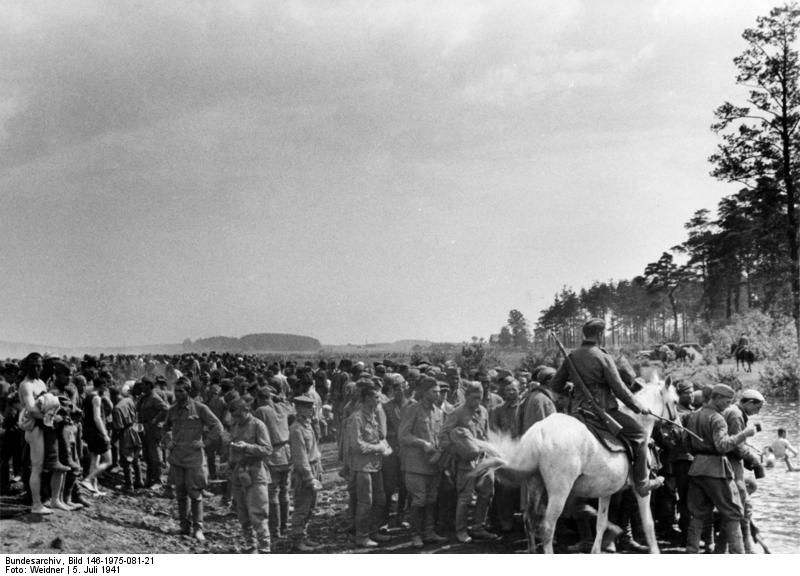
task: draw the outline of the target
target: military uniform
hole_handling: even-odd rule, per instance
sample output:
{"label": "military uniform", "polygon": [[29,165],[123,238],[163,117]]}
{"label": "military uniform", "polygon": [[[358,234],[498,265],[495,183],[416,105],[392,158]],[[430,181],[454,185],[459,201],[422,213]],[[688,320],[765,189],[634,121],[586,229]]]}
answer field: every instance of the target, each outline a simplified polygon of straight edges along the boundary
{"label": "military uniform", "polygon": [[[169,472],[170,480],[174,486],[182,532],[189,533],[190,526],[192,532],[203,531],[203,506],[202,493],[207,484],[207,475],[205,470],[203,433],[205,428],[209,428],[209,438],[214,439],[222,434],[222,425],[207,406],[188,398],[187,403],[183,405],[175,404],[168,410],[164,428],[172,432],[169,457],[170,468]],[[187,514],[189,502],[191,500],[191,525]]]}
{"label": "military uniform", "polygon": [[408,401],[401,405],[397,398],[393,399],[383,405],[384,412],[386,416],[386,439],[392,451],[390,455],[384,456],[382,468],[384,491],[386,499],[384,510],[385,517],[383,521],[388,522],[391,511],[391,500],[394,493],[398,492],[397,509],[397,516],[398,522],[402,520],[407,498],[407,492],[403,478],[401,455],[401,447],[399,441],[399,430],[402,414],[410,405]]}
{"label": "military uniform", "polygon": [[[744,443],[735,447],[728,455],[733,471],[734,479],[739,495],[743,510],[743,517],[741,525],[745,550],[749,552],[752,546],[751,541],[750,522],[751,518],[749,498],[744,479],[744,468],[751,469],[755,466],[760,466],[758,455]],[[730,435],[734,435],[742,431],[746,428],[749,418],[745,411],[738,404],[734,404],[723,412]]]}
{"label": "military uniform", "polygon": [[286,402],[280,401],[273,401],[256,409],[255,416],[265,424],[268,430],[273,449],[267,460],[271,479],[269,486],[269,508],[270,530],[273,535],[279,535],[286,532],[288,523],[289,509],[289,485],[291,465],[289,421],[289,416],[295,414],[292,406]]}
{"label": "military uniform", "polygon": [[[484,533],[488,509],[494,494],[494,476],[493,471],[476,478],[470,474],[481,460],[481,456],[467,457],[459,454],[456,458],[456,475],[455,484],[457,496],[455,527],[457,534],[465,534],[468,527],[468,512],[472,499],[473,493],[477,492],[478,497],[473,516],[472,530],[479,533]],[[487,440],[488,426],[488,414],[486,408],[480,404],[474,411],[469,409],[466,404],[462,404],[446,417],[440,438],[443,449],[451,448],[455,444],[450,434],[459,434],[459,429],[467,428],[474,438],[478,440]]]}
{"label": "military uniform", "polygon": [[[510,532],[513,527],[512,520],[514,513],[520,509],[520,488],[503,484],[496,479],[495,484],[495,497],[490,516],[493,523],[498,522],[503,532]],[[497,407],[490,411],[490,428],[514,438],[518,438],[518,423],[520,408],[520,404],[518,400],[512,404],[507,401],[501,406]]]}
{"label": "military uniform", "polygon": [[[679,444],[671,454],[673,472],[675,476],[676,488],[678,499],[677,507],[679,516],[678,524],[682,534],[681,539],[681,544],[685,546],[689,526],[690,514],[688,507],[689,471],[694,458],[692,454]],[[678,403],[677,412],[681,425],[685,426],[689,417],[694,411]]]}
{"label": "military uniform", "polygon": [[[270,474],[266,466],[267,459],[273,451],[268,430],[264,423],[248,413],[243,422],[233,421],[230,431],[231,443],[244,442],[243,446],[230,446],[229,462],[233,500],[245,540],[251,548],[256,548],[262,552],[270,552],[269,507],[269,499],[268,486],[270,482]],[[253,530],[257,539],[253,541]]]}
{"label": "military uniform", "polygon": [[170,407],[156,391],[152,391],[140,401],[139,410],[139,419],[143,426],[143,455],[147,468],[145,485],[148,487],[161,482],[161,456],[158,450],[162,440],[162,432],[161,423]]}
{"label": "military uniform", "polygon": [[385,503],[382,471],[383,439],[375,412],[367,414],[362,408],[352,414],[348,429],[350,450],[350,472],[353,476],[351,483],[355,488],[355,535],[358,542],[367,541],[371,534],[376,534],[382,520]]}
{"label": "military uniform", "polygon": [[[289,428],[292,471],[292,483],[294,495],[294,512],[292,520],[291,535],[295,545],[299,545],[307,539],[307,527],[317,503],[317,491],[314,483],[321,480],[322,469],[320,461],[321,456],[310,420],[298,417]],[[313,407],[313,399],[308,403]]]}
{"label": "military uniform", "polygon": [[[139,488],[143,487],[141,473],[140,460],[142,449],[142,440],[137,426],[137,415],[135,401],[129,397],[124,397],[117,403],[112,412],[112,424],[118,438],[119,456],[123,471],[124,485],[129,488],[134,487]],[[131,477],[133,472],[133,483]]]}
{"label": "military uniform", "polygon": [[689,528],[686,549],[687,553],[697,553],[704,523],[710,522],[715,506],[722,518],[727,538],[732,552],[742,553],[742,541],[740,523],[743,518],[743,510],[738,491],[735,484],[733,469],[727,455],[746,438],[742,432],[733,437],[728,434],[728,427],[724,417],[712,402],[687,417],[686,427],[702,438],[702,442],[686,434],[684,441],[686,446],[695,456],[689,471],[690,481],[688,493],[688,507],[692,517]]}
{"label": "military uniform", "polygon": [[426,442],[438,450],[440,433],[442,429],[444,416],[442,410],[433,404],[428,410],[422,403],[417,402],[407,407],[402,417],[398,434],[399,442],[402,447],[402,464],[405,480],[411,503],[411,524],[412,534],[426,540],[434,540],[438,537],[434,530],[436,506],[441,473],[437,464],[431,462],[431,453],[425,451]]}
{"label": "military uniform", "polygon": [[[622,381],[613,359],[606,351],[591,340],[587,340],[569,355],[586,388],[597,404],[622,426],[622,434],[631,444],[634,452],[633,477],[635,487],[640,494],[649,493],[648,468],[648,439],[643,428],[635,419],[619,410],[617,398],[635,413],[642,412],[642,407]],[[595,413],[591,403],[580,386],[576,385],[572,391],[571,413]],[[568,364],[565,359],[550,382],[552,390],[562,394],[567,393],[566,383],[570,378]]]}

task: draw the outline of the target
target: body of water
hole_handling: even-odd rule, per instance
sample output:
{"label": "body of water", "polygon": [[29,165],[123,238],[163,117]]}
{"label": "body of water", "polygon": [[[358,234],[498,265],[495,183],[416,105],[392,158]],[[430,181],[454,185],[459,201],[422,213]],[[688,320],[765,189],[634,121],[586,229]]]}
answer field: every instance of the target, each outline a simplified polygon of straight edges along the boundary
{"label": "body of water", "polygon": [[[766,468],[766,477],[758,481],[758,489],[752,496],[753,520],[760,530],[764,541],[772,553],[800,553],[800,472],[788,472],[785,462],[777,461],[774,468]],[[761,423],[763,430],[747,442],[761,451],[777,438],[777,428],[787,429],[787,439],[794,448],[800,450],[800,408],[797,403],[769,399],[758,415],[751,417],[751,421]],[[793,466],[800,468],[800,457],[794,457],[792,461]]]}

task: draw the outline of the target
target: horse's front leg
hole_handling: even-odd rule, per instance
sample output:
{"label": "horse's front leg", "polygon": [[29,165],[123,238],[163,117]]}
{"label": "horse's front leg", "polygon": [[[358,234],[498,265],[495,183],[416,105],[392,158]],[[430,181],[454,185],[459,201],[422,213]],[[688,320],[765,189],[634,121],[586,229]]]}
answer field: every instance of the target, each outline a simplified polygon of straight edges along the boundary
{"label": "horse's front leg", "polygon": [[636,497],[639,509],[642,526],[647,542],[649,549],[649,553],[654,554],[659,554],[660,552],[655,533],[654,522],[652,516],[650,505],[650,494],[647,494],[644,498],[636,494]]}
{"label": "horse's front leg", "polygon": [[596,528],[596,536],[591,551],[592,554],[597,554],[602,552],[602,543],[603,537],[608,526],[608,516],[610,500],[610,497],[600,497],[598,500],[598,504]]}

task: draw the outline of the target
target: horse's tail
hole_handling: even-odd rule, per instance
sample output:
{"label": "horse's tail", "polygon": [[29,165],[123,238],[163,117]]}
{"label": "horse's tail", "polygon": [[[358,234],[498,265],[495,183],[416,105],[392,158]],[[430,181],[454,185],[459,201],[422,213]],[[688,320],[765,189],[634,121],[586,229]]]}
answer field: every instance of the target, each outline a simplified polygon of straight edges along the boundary
{"label": "horse's tail", "polygon": [[478,445],[490,456],[480,462],[471,474],[478,476],[493,470],[496,472],[498,478],[505,483],[517,485],[523,484],[528,478],[538,470],[539,453],[537,443],[533,438],[538,432],[538,426],[532,426],[521,439],[516,439],[504,434],[489,431],[489,441],[477,441]]}

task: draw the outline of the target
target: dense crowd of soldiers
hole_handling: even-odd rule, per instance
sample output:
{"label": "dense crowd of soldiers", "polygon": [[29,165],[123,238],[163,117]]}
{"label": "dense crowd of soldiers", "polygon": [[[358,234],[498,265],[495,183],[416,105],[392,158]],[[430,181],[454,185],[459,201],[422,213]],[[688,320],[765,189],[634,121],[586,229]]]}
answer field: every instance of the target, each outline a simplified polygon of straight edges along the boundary
{"label": "dense crowd of soldiers", "polygon": [[[53,508],[72,511],[91,504],[90,494],[102,494],[98,481],[111,467],[120,466],[126,491],[165,485],[177,500],[180,532],[203,541],[203,502],[209,479],[219,479],[226,461],[227,489],[222,499],[235,509],[249,551],[270,552],[272,538],[289,538],[295,551],[316,551],[321,545],[309,539],[307,530],[322,483],[320,442],[335,441],[349,498],[348,512],[356,546],[373,548],[390,539],[390,532],[408,530],[413,548],[448,541],[494,540],[518,528],[518,513],[527,505],[524,490],[498,483],[492,475],[471,474],[485,454],[474,442],[486,440],[491,429],[515,437],[556,411],[570,411],[575,397],[559,371],[547,366],[513,372],[502,368],[465,372],[454,363],[407,365],[384,360],[368,366],[363,362],[271,362],[257,356],[208,353],[173,356],[115,356],[55,358],[32,353],[22,360],[0,365],[2,427],[0,491],[7,494],[13,474],[22,477],[33,514],[49,515]],[[679,420],[704,441],[691,440],[670,425],[656,426],[652,438],[643,440],[655,458],[643,493],[653,490],[652,506],[659,534],[695,552],[716,540],[716,550],[752,551],[752,538],[748,494],[754,483],[743,470],[763,474],[758,454],[743,441],[754,433],[747,420],[763,406],[764,398],[754,390],[745,391],[733,405],[734,391],[722,384],[697,390],[690,381],[677,382]],[[629,488],[614,496],[604,549],[642,551],[633,490]],[[594,510],[591,501],[575,500],[565,511],[581,538],[571,551],[589,551]],[[609,389],[609,374],[594,375],[582,373],[590,390]],[[635,389],[636,379],[622,379],[626,387]],[[606,356],[600,347],[586,357]],[[633,368],[640,374],[647,364]]]}

